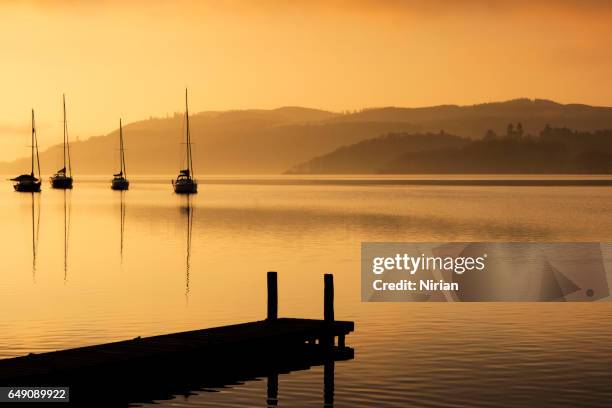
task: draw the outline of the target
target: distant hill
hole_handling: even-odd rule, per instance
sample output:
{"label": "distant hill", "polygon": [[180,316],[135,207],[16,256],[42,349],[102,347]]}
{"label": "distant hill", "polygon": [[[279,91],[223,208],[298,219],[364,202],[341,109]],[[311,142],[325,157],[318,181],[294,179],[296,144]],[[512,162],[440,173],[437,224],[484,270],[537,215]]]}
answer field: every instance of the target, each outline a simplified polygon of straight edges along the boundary
{"label": "distant hill", "polygon": [[[278,172],[306,155],[319,153],[317,149],[311,150],[312,141],[309,135],[314,125],[337,114],[320,110],[295,107],[286,107],[272,110],[246,110],[219,112],[204,112],[189,116],[190,120],[194,157],[195,174],[212,173],[257,173]],[[129,174],[173,174],[177,172],[184,157],[184,118],[181,113],[167,118],[154,118],[124,125],[127,170]],[[70,143],[74,173],[79,174],[112,174],[118,167],[118,128],[108,134]],[[56,145],[41,153],[41,165],[43,172],[48,174],[60,168],[61,146]],[[349,134],[341,142],[358,140],[351,131],[342,132],[351,125],[333,125],[328,127],[329,142],[321,143],[323,149],[334,148],[334,136]],[[0,172],[10,174],[29,168],[29,157],[0,165]],[[294,127],[300,131],[294,132]]]}
{"label": "distant hill", "polygon": [[476,140],[460,138],[443,133],[434,134],[398,135],[384,136],[340,148],[290,169],[288,173],[299,174],[447,174],[451,173],[462,174],[532,174],[545,173],[568,174],[612,174],[612,130],[581,132],[563,128],[545,127],[538,136],[526,135],[521,126],[510,125],[502,137],[490,131],[484,139]]}
{"label": "distant hill", "polygon": [[328,120],[330,122],[396,122],[411,123],[418,126],[413,130],[421,132],[436,132],[442,129],[448,133],[474,138],[481,138],[489,128],[500,134],[504,132],[507,124],[521,122],[526,132],[536,134],[547,124],[557,127],[566,127],[585,131],[612,128],[612,107],[596,107],[580,104],[560,104],[549,100],[537,99],[517,99],[508,101],[479,104],[468,106],[446,105],[418,108],[407,108],[391,107],[368,109],[349,115],[337,116]]}
{"label": "distant hill", "polygon": [[[378,108],[343,114],[299,107],[287,107],[269,110],[245,110],[218,112],[204,112],[193,115],[191,121],[195,174],[277,174],[342,147],[389,133],[420,134],[438,134],[442,129],[448,134],[480,139],[489,128],[501,134],[509,122],[522,122],[526,132],[535,134],[547,124],[557,127],[566,127],[585,131],[612,128],[612,108],[594,107],[583,105],[563,105],[551,101],[520,99],[512,101],[465,106],[450,105],[422,108]],[[128,173],[151,174],[175,174],[181,164],[183,116],[178,115],[168,118],[155,118],[124,125],[127,167]],[[118,132],[114,130],[108,134],[72,143],[73,168],[76,174],[111,174],[118,166],[117,154]],[[48,174],[58,169],[61,147],[55,146],[41,153],[42,172]],[[24,158],[10,163],[0,163],[0,174],[19,174],[29,168],[29,158]]]}
{"label": "distant hill", "polygon": [[569,153],[563,145],[533,140],[520,140],[505,139],[491,141],[487,140],[475,141],[461,148],[447,148],[403,154],[379,169],[378,173],[401,174],[446,174],[450,173],[467,174],[524,174],[553,173],[557,174],[570,173],[588,173],[583,170],[577,171]]}
{"label": "distant hill", "polygon": [[366,174],[377,173],[388,164],[390,158],[394,158],[406,153],[445,148],[456,148],[469,143],[469,139],[443,133],[434,134],[430,133],[418,134],[391,133],[377,138],[364,140],[349,146],[343,146],[325,155],[320,156],[306,162],[293,167],[286,172],[290,174]]}

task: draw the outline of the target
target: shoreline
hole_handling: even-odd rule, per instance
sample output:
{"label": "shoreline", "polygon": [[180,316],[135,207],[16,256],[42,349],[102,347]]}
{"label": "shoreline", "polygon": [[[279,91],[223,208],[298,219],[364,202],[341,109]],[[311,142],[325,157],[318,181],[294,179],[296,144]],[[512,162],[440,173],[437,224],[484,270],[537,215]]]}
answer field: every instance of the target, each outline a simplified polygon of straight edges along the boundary
{"label": "shoreline", "polygon": [[[543,177],[534,175],[480,175],[467,174],[465,175],[410,175],[404,176],[398,175],[393,177],[373,175],[335,175],[323,176],[319,175],[307,176],[283,175],[240,175],[196,176],[197,180],[202,184],[217,185],[326,185],[385,186],[523,186],[553,187],[574,186],[612,186],[612,175],[547,175]],[[169,175],[134,175],[130,177],[136,182],[145,184],[168,183],[173,177]],[[75,175],[75,182],[100,183],[108,183],[112,177],[104,175]],[[9,176],[4,175],[0,179],[8,180]],[[48,176],[42,176],[44,182]]]}

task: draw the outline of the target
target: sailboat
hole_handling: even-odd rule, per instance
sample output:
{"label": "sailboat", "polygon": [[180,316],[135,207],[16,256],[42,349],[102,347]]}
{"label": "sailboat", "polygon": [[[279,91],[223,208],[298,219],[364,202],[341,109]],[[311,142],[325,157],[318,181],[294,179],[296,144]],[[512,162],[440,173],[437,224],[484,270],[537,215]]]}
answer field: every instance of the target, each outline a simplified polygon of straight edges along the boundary
{"label": "sailboat", "polygon": [[192,158],[191,143],[189,123],[188,105],[187,94],[187,88],[185,91],[185,112],[186,144],[187,164],[187,168],[180,171],[176,179],[172,181],[175,193],[180,194],[193,194],[197,193],[197,182],[193,177],[193,169]]}
{"label": "sailboat", "polygon": [[125,162],[124,149],[122,129],[122,122],[120,118],[119,136],[120,158],[120,172],[114,175],[111,186],[112,190],[129,190],[129,182],[126,177],[126,171]]}
{"label": "sailboat", "polygon": [[[32,108],[31,128],[32,126],[31,139],[31,174],[23,174],[10,180],[14,182],[14,190],[20,192],[40,192],[41,188],[40,169],[40,163],[38,153],[38,149],[35,125],[34,111]],[[36,163],[38,170],[38,178],[34,176],[35,162],[34,157],[36,156]]]}
{"label": "sailboat", "polygon": [[73,185],[73,181],[71,173],[71,168],[70,153],[67,128],[66,113],[65,95],[63,95],[63,144],[63,168],[57,171],[50,179],[52,188],[59,189],[72,189]]}

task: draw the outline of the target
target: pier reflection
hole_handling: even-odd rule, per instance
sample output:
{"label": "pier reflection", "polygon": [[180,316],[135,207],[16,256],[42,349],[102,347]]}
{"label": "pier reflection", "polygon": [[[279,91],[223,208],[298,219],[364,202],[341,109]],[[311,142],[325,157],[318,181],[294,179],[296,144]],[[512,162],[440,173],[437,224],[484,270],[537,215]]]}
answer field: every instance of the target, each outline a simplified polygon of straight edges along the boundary
{"label": "pier reflection", "polygon": [[335,360],[331,360],[324,363],[324,407],[329,408],[333,407],[334,403],[334,391],[335,369]]}
{"label": "pier reflection", "polygon": [[[334,404],[334,391],[335,369],[335,358],[331,358],[323,363],[324,370],[323,371],[323,408],[333,408]],[[267,375],[267,393],[266,404],[267,408],[275,408],[279,406],[279,372],[275,372]]]}
{"label": "pier reflection", "polygon": [[265,407],[270,408],[284,406],[282,398],[282,381],[279,387],[279,379],[284,375],[299,371],[308,370],[318,366],[323,366],[323,385],[319,399],[323,408],[330,408],[334,407],[334,394],[335,362],[354,359],[354,349],[346,347],[326,351],[317,345],[306,346],[303,350],[285,349],[281,346],[276,350],[269,350],[257,356],[224,360],[211,356],[205,362],[195,358],[190,364],[181,364],[180,369],[165,372],[153,381],[140,381],[137,377],[124,387],[116,388],[113,396],[107,396],[99,401],[92,401],[86,389],[75,387],[71,388],[71,400],[74,396],[75,402],[86,401],[90,407],[127,406],[141,406],[158,405],[161,401],[174,399],[177,397],[184,398],[185,405],[212,406],[220,402],[217,397],[206,401],[213,396],[212,392],[230,387],[239,387],[247,382],[263,378],[266,382],[266,387],[262,390],[265,394]]}
{"label": "pier reflection", "polygon": [[278,388],[279,373],[273,373],[268,375],[267,380],[267,394],[266,403],[268,408],[278,407]]}

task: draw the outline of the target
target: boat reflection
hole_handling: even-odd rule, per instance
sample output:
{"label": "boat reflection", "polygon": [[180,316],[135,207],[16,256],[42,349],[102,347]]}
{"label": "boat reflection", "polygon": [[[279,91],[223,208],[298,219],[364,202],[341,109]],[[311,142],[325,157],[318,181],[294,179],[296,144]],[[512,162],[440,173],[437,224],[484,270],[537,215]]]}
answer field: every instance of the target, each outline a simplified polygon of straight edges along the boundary
{"label": "boat reflection", "polygon": [[122,265],[123,263],[124,242],[125,224],[126,212],[125,199],[124,195],[126,191],[122,190],[119,190],[120,202],[120,261]]}
{"label": "boat reflection", "polygon": [[32,247],[32,278],[34,282],[36,279],[36,274],[37,266],[36,264],[38,249],[40,226],[40,196],[37,200],[35,192],[31,192],[31,225]]}
{"label": "boat reflection", "polygon": [[186,217],[186,247],[185,270],[185,296],[187,302],[189,295],[190,273],[191,249],[194,208],[191,202],[191,198],[190,194],[185,196],[186,204],[180,208]]}
{"label": "boat reflection", "polygon": [[64,226],[64,282],[68,281],[67,280],[68,274],[68,257],[69,243],[70,229],[71,207],[71,190],[67,189],[63,189],[63,204]]}

